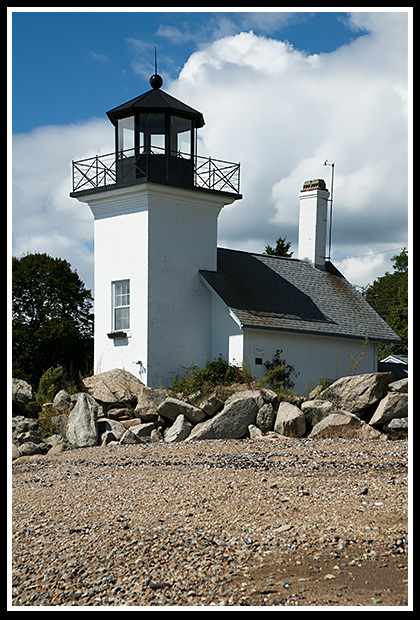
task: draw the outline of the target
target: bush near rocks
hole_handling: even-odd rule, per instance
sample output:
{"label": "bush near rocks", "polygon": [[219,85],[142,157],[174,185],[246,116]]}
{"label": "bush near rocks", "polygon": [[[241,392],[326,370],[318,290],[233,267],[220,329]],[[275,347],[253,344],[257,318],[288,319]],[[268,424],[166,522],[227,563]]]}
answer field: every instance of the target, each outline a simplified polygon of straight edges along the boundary
{"label": "bush near rocks", "polygon": [[195,406],[181,398],[175,398],[165,390],[153,390],[145,386],[135,377],[126,371],[116,369],[84,380],[87,391],[71,396],[61,389],[48,406],[57,414],[48,418],[52,425],[47,436],[41,420],[29,416],[28,405],[33,395],[32,387],[14,381],[13,400],[18,404],[12,408],[12,459],[30,459],[46,453],[53,454],[68,449],[90,446],[113,446],[147,442],[162,441],[167,443],[208,439],[234,439],[249,438],[257,440],[266,437],[307,437],[315,439],[334,437],[365,439],[391,439],[406,438],[408,431],[408,379],[393,381],[392,373],[372,373],[341,378],[324,390],[315,390],[315,398],[295,400],[295,404],[279,400],[278,394],[270,389],[249,389],[249,385],[237,385],[229,396],[216,388]]}

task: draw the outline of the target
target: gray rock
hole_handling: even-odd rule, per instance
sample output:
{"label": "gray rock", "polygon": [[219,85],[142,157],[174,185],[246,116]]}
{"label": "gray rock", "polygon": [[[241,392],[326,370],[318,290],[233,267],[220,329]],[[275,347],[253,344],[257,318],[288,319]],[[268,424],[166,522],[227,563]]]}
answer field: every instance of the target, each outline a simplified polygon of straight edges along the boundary
{"label": "gray rock", "polygon": [[156,425],[152,422],[148,422],[130,426],[129,430],[142,442],[146,441],[150,441],[150,436]]}
{"label": "gray rock", "polygon": [[251,424],[248,426],[248,430],[250,439],[253,439],[264,436],[263,435],[263,431],[258,426]]}
{"label": "gray rock", "polygon": [[388,389],[392,392],[403,393],[408,393],[408,378],[403,378],[403,379],[393,382],[388,385]]}
{"label": "gray rock", "polygon": [[355,414],[332,413],[314,426],[308,437],[311,438],[333,438],[337,437],[349,439],[353,438],[364,439],[377,439],[381,437],[381,433],[370,426],[361,420]]}
{"label": "gray rock", "polygon": [[240,399],[248,398],[250,397],[254,398],[257,404],[258,408],[262,408],[264,401],[261,391],[249,389],[249,390],[238,391],[234,393],[230,396],[228,398],[225,402],[225,407],[234,401]]}
{"label": "gray rock", "polygon": [[218,395],[213,395],[206,399],[200,404],[199,408],[207,414],[207,415],[212,417],[222,409],[224,405],[224,403],[221,399],[216,396]]}
{"label": "gray rock", "polygon": [[322,392],[317,399],[330,401],[338,409],[354,413],[359,413],[376,403],[384,397],[387,392],[388,385],[395,378],[391,372],[379,372],[359,375],[342,377],[336,381]]}
{"label": "gray rock", "polygon": [[111,408],[127,406],[134,407],[136,406],[138,398],[142,393],[144,385],[139,379],[129,372],[123,369],[116,368],[84,379],[83,381],[90,395],[104,408],[104,412]]}
{"label": "gray rock", "polygon": [[160,404],[157,410],[158,414],[168,419],[175,420],[182,413],[190,423],[196,424],[204,420],[206,416],[204,411],[190,404],[175,398],[168,397]]}
{"label": "gray rock", "polygon": [[12,411],[13,415],[18,415],[29,416],[33,414],[31,403],[35,402],[35,398],[32,387],[24,380],[12,378]]}
{"label": "gray rock", "polygon": [[108,432],[112,432],[114,436],[115,440],[119,440],[125,431],[124,425],[119,421],[108,418],[99,418],[97,421],[99,441],[100,444],[102,444],[104,439],[103,435]]}
{"label": "gray rock", "polygon": [[274,426],[274,432],[290,437],[302,437],[306,431],[306,424],[305,417],[301,410],[293,404],[286,402],[281,402],[278,409]]}
{"label": "gray rock", "polygon": [[36,454],[42,454],[46,451],[44,443],[35,443],[31,441],[27,441],[19,446],[19,450],[20,456],[28,456]]}
{"label": "gray rock", "polygon": [[69,416],[67,430],[67,439],[72,446],[79,447],[89,447],[97,445],[98,439],[98,434],[97,419],[98,407],[94,399],[85,393],[80,393],[77,399],[76,403]]}
{"label": "gray rock", "polygon": [[112,430],[107,430],[100,435],[100,440],[99,442],[102,447],[104,447],[110,443],[112,442],[116,443],[117,442],[117,438]]}
{"label": "gray rock", "polygon": [[72,404],[71,395],[67,391],[63,389],[58,392],[55,396],[53,402],[53,406],[55,410],[58,414],[69,414],[72,408]]}
{"label": "gray rock", "polygon": [[278,406],[278,398],[277,394],[273,390],[266,388],[262,388],[260,391],[262,396],[265,403],[269,403],[272,404],[274,410],[276,410]]}
{"label": "gray rock", "polygon": [[164,431],[164,441],[168,443],[178,442],[183,440],[187,438],[193,428],[193,424],[190,423],[183,414],[177,415],[177,417],[173,425]]}
{"label": "gray rock", "polygon": [[256,417],[256,426],[264,433],[268,432],[273,430],[276,416],[276,413],[271,402],[266,402],[259,410]]}
{"label": "gray rock", "polygon": [[132,429],[127,429],[121,437],[119,441],[120,444],[123,445],[139,444],[143,441],[135,435],[131,430]]}
{"label": "gray rock", "polygon": [[31,431],[38,432],[39,428],[39,424],[37,420],[30,418],[22,416],[14,416],[11,423],[12,427],[12,437],[15,438],[18,434],[27,432]]}
{"label": "gray rock", "polygon": [[337,409],[332,403],[328,401],[318,400],[309,400],[302,403],[301,409],[305,416],[306,421],[309,426],[314,426],[323,419],[332,413],[340,413]]}
{"label": "gray rock", "polygon": [[137,405],[136,405],[134,413],[136,417],[140,418],[144,422],[154,422],[158,420],[158,415],[157,410],[160,404],[167,398],[167,394],[166,390],[160,389],[152,389],[147,387],[143,387],[142,392],[138,397]]}
{"label": "gray rock", "polygon": [[23,432],[16,435],[15,440],[18,444],[19,445],[20,445],[27,442],[31,442],[35,444],[39,444],[43,441],[36,430],[31,430],[29,431]]}
{"label": "gray rock", "polygon": [[406,418],[395,418],[384,424],[381,430],[392,438],[406,438],[408,435],[408,417]]}
{"label": "gray rock", "polygon": [[369,422],[372,425],[381,425],[395,418],[404,418],[408,417],[408,394],[389,392],[380,402],[375,412]]}
{"label": "gray rock", "polygon": [[249,424],[255,424],[257,414],[259,407],[256,399],[253,395],[245,395],[232,400],[217,414],[213,418],[196,425],[187,439],[187,441],[199,439],[236,439],[241,438],[247,435]]}
{"label": "gray rock", "polygon": [[12,443],[12,450],[11,452],[12,460],[16,460],[15,459],[20,457],[20,454],[18,446],[13,441]]}

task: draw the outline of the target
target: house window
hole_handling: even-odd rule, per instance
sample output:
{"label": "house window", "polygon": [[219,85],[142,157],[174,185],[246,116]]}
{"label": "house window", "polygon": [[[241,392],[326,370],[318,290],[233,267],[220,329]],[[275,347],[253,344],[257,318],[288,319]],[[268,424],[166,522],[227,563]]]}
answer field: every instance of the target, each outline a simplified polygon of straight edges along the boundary
{"label": "house window", "polygon": [[120,281],[116,281],[112,283],[113,295],[113,329],[116,331],[130,329],[130,280],[122,280]]}

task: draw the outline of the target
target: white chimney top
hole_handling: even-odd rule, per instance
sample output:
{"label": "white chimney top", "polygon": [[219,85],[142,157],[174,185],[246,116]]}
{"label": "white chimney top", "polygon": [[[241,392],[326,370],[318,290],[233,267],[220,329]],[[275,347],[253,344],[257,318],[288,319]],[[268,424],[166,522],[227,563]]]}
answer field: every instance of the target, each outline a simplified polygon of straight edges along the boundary
{"label": "white chimney top", "polygon": [[316,179],[305,182],[302,189],[299,194],[300,205],[299,218],[298,257],[301,260],[307,260],[315,267],[321,269],[325,269],[326,252],[328,199],[330,194],[323,179]]}

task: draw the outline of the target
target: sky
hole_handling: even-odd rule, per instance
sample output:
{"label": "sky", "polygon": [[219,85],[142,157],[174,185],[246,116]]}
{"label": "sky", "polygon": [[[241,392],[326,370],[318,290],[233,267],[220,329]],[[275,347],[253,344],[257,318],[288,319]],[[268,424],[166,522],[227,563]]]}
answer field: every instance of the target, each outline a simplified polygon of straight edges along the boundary
{"label": "sky", "polygon": [[71,198],[71,161],[114,151],[114,132],[105,112],[150,89],[148,81],[154,70],[154,48],[157,47],[158,73],[164,78],[163,90],[203,113],[206,124],[200,131],[199,153],[219,159],[241,163],[241,192],[244,198],[224,208],[219,218],[219,246],[261,253],[267,244],[274,245],[279,236],[288,238],[297,257],[299,193],[305,180],[323,177],[330,188],[333,162],[335,174],[332,231],[332,260],[351,283],[362,288],[392,268],[391,258],[409,243],[411,223],[411,156],[412,108],[411,7],[335,10],[313,7],[296,11],[264,9],[243,12],[235,10],[138,10],[119,8],[86,12],[70,7],[32,10],[8,7],[8,127],[11,149],[9,205],[12,216],[10,243],[14,257],[29,252],[42,252],[68,260],[89,289],[93,289],[93,217],[87,205]]}

